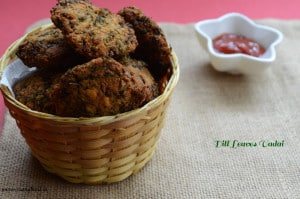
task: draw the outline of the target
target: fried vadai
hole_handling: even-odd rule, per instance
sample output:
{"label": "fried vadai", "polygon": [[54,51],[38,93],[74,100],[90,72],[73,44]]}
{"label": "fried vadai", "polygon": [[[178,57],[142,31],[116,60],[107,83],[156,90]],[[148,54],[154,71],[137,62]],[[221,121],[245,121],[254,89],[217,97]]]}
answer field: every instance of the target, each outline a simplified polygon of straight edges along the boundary
{"label": "fried vadai", "polygon": [[105,8],[99,8],[92,5],[89,1],[75,0],[71,1],[63,0],[59,0],[57,5],[51,9],[51,19],[56,26],[62,30],[66,38],[72,47],[79,53],[87,58],[91,59],[103,56],[109,56],[115,58],[126,55],[134,51],[138,43],[133,29],[126,23],[122,17]]}

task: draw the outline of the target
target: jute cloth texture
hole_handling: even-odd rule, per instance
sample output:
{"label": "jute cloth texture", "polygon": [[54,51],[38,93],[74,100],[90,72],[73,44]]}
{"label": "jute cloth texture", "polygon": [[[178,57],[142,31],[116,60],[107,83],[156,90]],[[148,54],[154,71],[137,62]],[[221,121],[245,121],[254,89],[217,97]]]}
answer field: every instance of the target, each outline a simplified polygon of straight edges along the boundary
{"label": "jute cloth texture", "polygon": [[271,26],[280,30],[284,35],[283,41],[277,48],[277,59],[270,69],[258,75],[243,75],[235,76],[215,71],[210,65],[208,55],[199,44],[194,32],[193,24],[179,24],[161,23],[170,44],[177,54],[179,61],[181,73],[179,82],[173,94],[162,133],[153,159],[138,173],[119,183],[104,185],[91,185],[71,184],[45,171],[31,154],[13,119],[6,112],[3,131],[0,138],[0,198],[163,198],[300,198],[300,53],[300,20],[288,21],[273,19],[256,20],[257,23]]}

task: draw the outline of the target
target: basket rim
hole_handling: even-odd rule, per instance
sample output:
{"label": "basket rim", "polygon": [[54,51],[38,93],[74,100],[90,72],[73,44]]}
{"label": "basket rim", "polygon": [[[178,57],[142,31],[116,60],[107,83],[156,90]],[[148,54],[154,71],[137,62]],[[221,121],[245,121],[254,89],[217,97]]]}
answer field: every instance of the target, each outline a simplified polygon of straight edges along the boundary
{"label": "basket rim", "polygon": [[[32,110],[15,99],[15,98],[6,86],[0,84],[0,89],[2,93],[4,98],[15,107],[23,111],[27,114],[37,118],[45,120],[49,120],[59,122],[68,122],[85,123],[83,124],[90,123],[95,123],[95,122],[104,124],[121,120],[137,115],[142,112],[154,107],[158,105],[163,101],[169,96],[176,85],[179,79],[179,72],[180,74],[178,59],[176,54],[171,47],[171,54],[172,68],[173,72],[163,93],[154,99],[147,103],[141,107],[130,111],[114,115],[107,116],[93,117],[64,117]],[[15,53],[18,46],[25,38],[29,33],[53,26],[54,24],[50,23],[38,27],[34,29],[30,32],[25,34],[25,35],[18,39],[9,46],[0,59],[0,79],[2,79],[3,71],[10,63],[16,59]]]}

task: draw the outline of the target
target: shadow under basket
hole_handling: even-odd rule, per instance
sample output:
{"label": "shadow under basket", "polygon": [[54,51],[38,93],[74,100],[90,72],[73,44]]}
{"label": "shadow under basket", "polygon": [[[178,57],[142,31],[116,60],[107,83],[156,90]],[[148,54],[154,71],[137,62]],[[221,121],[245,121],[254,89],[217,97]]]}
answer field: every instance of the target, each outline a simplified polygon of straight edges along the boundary
{"label": "shadow under basket", "polygon": [[[121,181],[133,174],[138,172],[153,156],[164,122],[167,107],[169,103],[172,92],[178,81],[179,75],[178,61],[174,52],[172,52],[172,65],[173,73],[163,93],[155,99],[138,109],[112,116],[85,118],[76,118],[60,117],[31,110],[16,100],[12,94],[6,86],[1,85],[1,91],[3,95],[5,103],[11,115],[16,121],[17,125],[30,148],[33,156],[37,158],[43,167],[49,172],[57,175],[72,183],[83,183],[87,184],[110,183]],[[23,37],[15,42],[7,49],[0,61],[1,78],[3,71],[11,61],[16,59],[16,51]]]}

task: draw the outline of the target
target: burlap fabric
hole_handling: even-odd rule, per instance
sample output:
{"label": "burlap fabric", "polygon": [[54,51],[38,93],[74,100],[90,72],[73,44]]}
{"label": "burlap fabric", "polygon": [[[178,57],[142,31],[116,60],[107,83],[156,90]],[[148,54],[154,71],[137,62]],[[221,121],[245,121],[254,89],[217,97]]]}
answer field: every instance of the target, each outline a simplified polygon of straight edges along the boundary
{"label": "burlap fabric", "polygon": [[258,23],[272,26],[283,32],[284,38],[282,42],[277,48],[277,60],[268,71],[258,75],[234,76],[217,72],[210,66],[208,56],[200,46],[196,38],[192,24],[183,25],[175,24],[161,24],[173,48],[178,55],[181,71],[180,80],[175,90],[168,111],[165,125],[153,159],[137,174],[119,183],[107,185],[84,185],[68,183],[61,179],[44,171],[37,161],[31,155],[29,149],[16,126],[15,122],[7,113],[5,118],[3,132],[0,138],[0,198],[162,198],[300,198],[300,58],[299,54],[300,38],[300,21],[269,20],[258,20]]}

